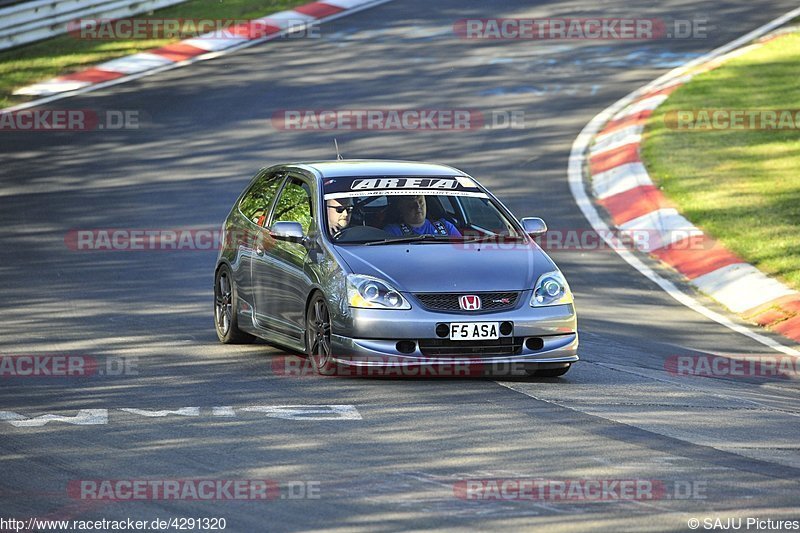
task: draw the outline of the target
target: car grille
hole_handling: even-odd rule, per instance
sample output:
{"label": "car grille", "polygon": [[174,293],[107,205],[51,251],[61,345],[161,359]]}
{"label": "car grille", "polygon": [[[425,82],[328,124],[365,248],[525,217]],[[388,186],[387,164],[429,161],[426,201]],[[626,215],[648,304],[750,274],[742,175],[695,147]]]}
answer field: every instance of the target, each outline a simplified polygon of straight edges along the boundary
{"label": "car grille", "polygon": [[495,340],[453,341],[447,339],[420,339],[418,345],[422,354],[431,357],[441,357],[452,356],[456,357],[473,356],[502,356],[515,355],[521,352],[524,338],[519,337],[502,337]]}
{"label": "car grille", "polygon": [[[474,314],[484,312],[500,311],[514,308],[520,293],[518,291],[514,292],[440,293],[415,293],[414,295],[427,310]],[[480,310],[476,311],[465,311],[461,309],[459,302],[459,298],[466,294],[474,294],[480,297],[482,306]]]}

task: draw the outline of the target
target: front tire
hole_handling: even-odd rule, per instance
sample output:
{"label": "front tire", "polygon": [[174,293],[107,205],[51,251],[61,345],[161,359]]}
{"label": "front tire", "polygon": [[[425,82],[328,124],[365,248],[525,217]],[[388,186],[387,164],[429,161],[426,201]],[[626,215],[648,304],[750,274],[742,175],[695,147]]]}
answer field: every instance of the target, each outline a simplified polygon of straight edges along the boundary
{"label": "front tire", "polygon": [[214,293],[214,306],[215,328],[219,340],[225,344],[246,344],[255,341],[254,336],[240,330],[238,326],[237,294],[231,271],[227,265],[223,265],[218,270],[215,276]]}
{"label": "front tire", "polygon": [[330,314],[324,297],[317,291],[310,301],[306,313],[306,333],[305,338],[306,354],[316,373],[330,375],[335,372],[336,366],[331,353],[331,327]]}

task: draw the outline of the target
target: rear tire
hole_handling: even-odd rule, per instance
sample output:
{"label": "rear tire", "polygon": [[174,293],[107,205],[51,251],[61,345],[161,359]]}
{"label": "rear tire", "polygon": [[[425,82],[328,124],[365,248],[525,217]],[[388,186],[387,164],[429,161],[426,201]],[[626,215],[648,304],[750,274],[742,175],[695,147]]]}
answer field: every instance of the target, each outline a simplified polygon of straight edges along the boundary
{"label": "rear tire", "polygon": [[214,307],[215,329],[219,340],[225,344],[246,344],[251,343],[255,340],[254,336],[239,329],[238,325],[237,292],[230,269],[227,265],[223,265],[218,270],[215,276],[214,293]]}

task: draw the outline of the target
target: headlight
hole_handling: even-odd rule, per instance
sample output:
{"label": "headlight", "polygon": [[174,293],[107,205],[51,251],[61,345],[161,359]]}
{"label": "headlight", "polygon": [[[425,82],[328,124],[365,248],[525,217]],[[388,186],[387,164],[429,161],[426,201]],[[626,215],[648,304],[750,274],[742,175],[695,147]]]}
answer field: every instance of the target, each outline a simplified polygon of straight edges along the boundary
{"label": "headlight", "polygon": [[540,276],[536,283],[530,305],[534,307],[538,307],[573,303],[573,297],[570,289],[565,279],[560,271],[551,271]]}
{"label": "headlight", "polygon": [[353,274],[347,275],[347,298],[350,307],[361,308],[400,309],[410,309],[411,307],[404,297],[395,289],[387,283],[379,279],[368,276]]}

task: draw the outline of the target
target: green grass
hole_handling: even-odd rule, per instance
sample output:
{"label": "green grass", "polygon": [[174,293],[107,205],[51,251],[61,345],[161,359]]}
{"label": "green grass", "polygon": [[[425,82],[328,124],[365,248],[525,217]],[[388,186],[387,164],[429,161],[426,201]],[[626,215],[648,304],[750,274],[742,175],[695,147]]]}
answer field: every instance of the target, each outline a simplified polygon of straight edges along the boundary
{"label": "green grass", "polygon": [[795,33],[775,40],[753,51],[727,62],[720,68],[698,76],[672,94],[650,119],[646,127],[642,157],[653,179],[689,220],[766,273],[775,276],[796,289],[800,289],[800,129],[754,131],[750,130],[694,131],[670,129],[665,125],[664,116],[671,111],[707,108],[762,109],[800,109],[800,34]]}
{"label": "green grass", "polygon": [[[0,52],[0,109],[31,99],[12,95],[14,89],[63,74],[76,71],[98,63],[167,44],[176,39],[128,40],[82,40],[68,34]],[[252,19],[306,3],[310,0],[192,0],[151,13],[136,14],[136,18],[156,18]]]}

